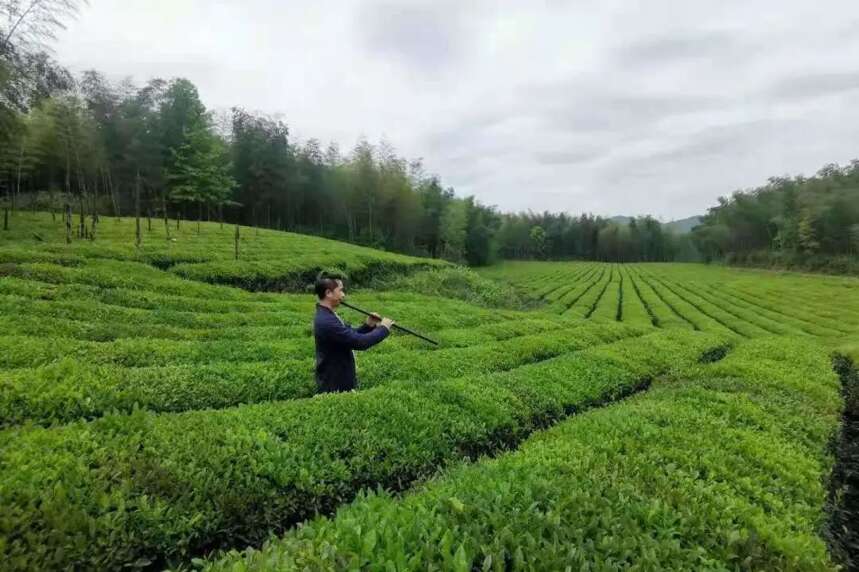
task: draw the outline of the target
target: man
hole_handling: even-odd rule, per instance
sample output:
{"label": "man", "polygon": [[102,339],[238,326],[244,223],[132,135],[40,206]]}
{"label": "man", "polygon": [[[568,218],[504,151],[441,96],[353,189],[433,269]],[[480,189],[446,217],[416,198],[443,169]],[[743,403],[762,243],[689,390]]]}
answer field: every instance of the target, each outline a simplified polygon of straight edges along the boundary
{"label": "man", "polygon": [[384,340],[389,334],[394,322],[375,313],[367,318],[365,323],[356,330],[345,324],[335,312],[345,294],[342,280],[334,277],[320,275],[315,282],[315,291],[319,300],[317,304],[314,322],[314,334],[316,346],[316,378],[319,393],[349,391],[356,388],[357,382],[353,350],[366,350]]}

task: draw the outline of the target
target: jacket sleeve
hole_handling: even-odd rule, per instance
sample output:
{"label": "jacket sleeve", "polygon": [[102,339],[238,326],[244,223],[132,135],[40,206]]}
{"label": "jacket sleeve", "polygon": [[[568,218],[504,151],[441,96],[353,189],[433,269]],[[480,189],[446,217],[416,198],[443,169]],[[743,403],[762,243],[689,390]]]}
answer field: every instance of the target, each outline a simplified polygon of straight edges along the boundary
{"label": "jacket sleeve", "polygon": [[362,334],[367,333],[373,331],[374,328],[370,327],[368,324],[364,323],[357,328],[355,328],[356,333]]}
{"label": "jacket sleeve", "polygon": [[334,319],[326,320],[319,333],[321,337],[327,341],[347,346],[351,349],[358,350],[365,350],[379,343],[389,335],[389,331],[385,328],[380,326],[365,333],[345,325],[338,320]]}

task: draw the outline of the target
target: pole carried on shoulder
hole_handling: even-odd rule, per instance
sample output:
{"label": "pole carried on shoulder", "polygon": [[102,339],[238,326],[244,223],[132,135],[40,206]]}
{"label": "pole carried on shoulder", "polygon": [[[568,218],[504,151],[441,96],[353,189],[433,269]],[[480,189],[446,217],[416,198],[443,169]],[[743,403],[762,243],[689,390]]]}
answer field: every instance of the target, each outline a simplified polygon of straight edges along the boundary
{"label": "pole carried on shoulder", "polygon": [[[439,345],[437,342],[414,331],[394,323],[393,328],[416,337],[434,345]],[[341,300],[340,304],[367,316],[373,316],[372,313],[362,309]]]}

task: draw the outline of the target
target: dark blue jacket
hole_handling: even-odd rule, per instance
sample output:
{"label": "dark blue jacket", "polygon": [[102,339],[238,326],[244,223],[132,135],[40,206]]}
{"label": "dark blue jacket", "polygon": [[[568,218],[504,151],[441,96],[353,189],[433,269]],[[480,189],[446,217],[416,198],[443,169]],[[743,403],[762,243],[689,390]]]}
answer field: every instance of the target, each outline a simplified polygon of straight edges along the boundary
{"label": "dark blue jacket", "polygon": [[380,326],[373,328],[365,324],[355,330],[347,325],[331,310],[317,303],[314,323],[314,334],[316,345],[316,381],[319,392],[329,392],[348,391],[356,388],[357,382],[353,350],[365,350],[377,344],[387,337],[389,333],[388,329]]}

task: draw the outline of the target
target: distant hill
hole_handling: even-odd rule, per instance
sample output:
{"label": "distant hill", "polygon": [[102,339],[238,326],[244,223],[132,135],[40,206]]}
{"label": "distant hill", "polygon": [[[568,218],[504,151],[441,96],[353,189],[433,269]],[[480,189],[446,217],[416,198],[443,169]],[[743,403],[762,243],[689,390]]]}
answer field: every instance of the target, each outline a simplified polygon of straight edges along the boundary
{"label": "distant hill", "polygon": [[632,219],[633,217],[626,216],[620,215],[616,215],[618,216],[613,216],[608,219],[612,222],[622,225],[628,224]]}
{"label": "distant hill", "polygon": [[[694,226],[700,224],[701,220],[701,216],[692,216],[686,218],[668,222],[669,223],[663,223],[663,227],[672,232],[678,234],[682,234],[690,232]],[[633,217],[618,215],[609,218],[610,221],[622,225],[628,224],[632,219]]]}
{"label": "distant hill", "polygon": [[682,234],[690,232],[693,228],[701,223],[701,216],[692,216],[685,218],[669,222],[664,225],[665,228],[677,234]]}

